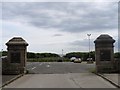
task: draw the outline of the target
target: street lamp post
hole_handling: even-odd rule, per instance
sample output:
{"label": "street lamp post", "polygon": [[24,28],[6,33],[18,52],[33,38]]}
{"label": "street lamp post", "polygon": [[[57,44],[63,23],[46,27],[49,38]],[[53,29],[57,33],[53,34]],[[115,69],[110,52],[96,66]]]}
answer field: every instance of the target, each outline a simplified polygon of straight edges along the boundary
{"label": "street lamp post", "polygon": [[87,34],[89,42],[89,59],[90,57],[90,38],[91,34]]}
{"label": "street lamp post", "polygon": [[63,48],[62,50],[62,62],[63,60]]}

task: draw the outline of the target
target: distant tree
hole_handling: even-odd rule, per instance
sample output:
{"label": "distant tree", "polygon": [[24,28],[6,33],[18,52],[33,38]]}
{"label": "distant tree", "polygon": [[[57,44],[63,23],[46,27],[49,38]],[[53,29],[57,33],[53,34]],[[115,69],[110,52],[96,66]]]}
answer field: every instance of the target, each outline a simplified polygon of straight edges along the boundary
{"label": "distant tree", "polygon": [[27,58],[35,58],[35,56],[36,58],[35,53],[31,52],[27,52]]}
{"label": "distant tree", "polygon": [[39,53],[39,57],[43,58],[44,57],[61,57],[57,54],[51,53]]}
{"label": "distant tree", "polygon": [[83,52],[83,58],[82,56],[83,61],[86,61],[89,56],[89,53],[85,52],[84,54]]}
{"label": "distant tree", "polygon": [[72,57],[81,58],[83,55],[83,53],[79,52],[70,52],[72,53],[68,53],[63,57],[71,58]]}
{"label": "distant tree", "polygon": [[27,58],[39,58],[52,57],[61,57],[57,54],[51,53],[38,53],[28,52],[27,54]]}
{"label": "distant tree", "polygon": [[94,60],[95,60],[95,51],[91,51],[90,53],[90,57]]}
{"label": "distant tree", "polygon": [[114,57],[116,58],[120,58],[120,52],[116,52],[115,54],[114,52]]}
{"label": "distant tree", "polygon": [[40,58],[40,53],[35,53],[35,58]]}
{"label": "distant tree", "polygon": [[[63,57],[71,59],[69,58],[73,57],[80,58],[84,61],[86,61],[89,56],[89,53],[87,52],[70,52],[72,53],[68,53]],[[94,59],[93,60],[95,59],[95,52],[93,51],[90,52],[90,57]]]}
{"label": "distant tree", "polygon": [[2,56],[7,56],[7,51],[2,51],[1,54],[2,52]]}

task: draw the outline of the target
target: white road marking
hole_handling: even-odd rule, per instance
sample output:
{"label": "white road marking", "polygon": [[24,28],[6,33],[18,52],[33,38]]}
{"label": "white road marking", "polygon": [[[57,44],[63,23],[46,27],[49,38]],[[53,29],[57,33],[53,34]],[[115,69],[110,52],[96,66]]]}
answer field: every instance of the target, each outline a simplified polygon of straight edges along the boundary
{"label": "white road marking", "polygon": [[37,67],[33,67],[32,70],[36,68]]}
{"label": "white road marking", "polygon": [[50,65],[46,65],[46,67],[50,67]]}
{"label": "white road marking", "polygon": [[42,65],[42,63],[38,64],[41,65]]}

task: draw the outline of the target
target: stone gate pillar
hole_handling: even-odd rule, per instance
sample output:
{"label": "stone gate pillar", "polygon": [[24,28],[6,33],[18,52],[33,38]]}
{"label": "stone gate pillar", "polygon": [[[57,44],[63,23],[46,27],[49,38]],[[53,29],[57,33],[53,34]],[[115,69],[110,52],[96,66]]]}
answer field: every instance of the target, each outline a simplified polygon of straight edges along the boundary
{"label": "stone gate pillar", "polygon": [[108,73],[112,72],[113,68],[114,64],[113,66],[114,58],[114,45],[113,44],[115,41],[112,37],[106,34],[103,34],[101,35],[94,41],[95,45],[95,53],[96,67],[96,71],[99,72],[104,73],[104,72]]}
{"label": "stone gate pillar", "polygon": [[8,51],[7,60],[4,64],[3,62],[3,74],[20,74],[24,73],[26,69],[25,70],[26,62],[26,58],[27,60],[26,53],[27,55],[26,50],[27,52],[26,47],[27,45],[28,47],[28,43],[26,43],[26,41],[20,37],[15,37],[13,38],[6,43],[7,47],[8,45],[7,49]]}

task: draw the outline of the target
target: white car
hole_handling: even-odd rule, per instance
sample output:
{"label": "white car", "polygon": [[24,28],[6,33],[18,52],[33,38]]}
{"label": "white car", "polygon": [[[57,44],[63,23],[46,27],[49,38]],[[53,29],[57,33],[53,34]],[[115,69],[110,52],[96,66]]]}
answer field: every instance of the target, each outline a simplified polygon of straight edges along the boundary
{"label": "white car", "polygon": [[77,59],[76,57],[72,57],[70,58],[71,62],[75,62],[73,61]]}
{"label": "white car", "polygon": [[87,58],[87,61],[92,61],[94,59],[90,58]]}
{"label": "white car", "polygon": [[91,58],[87,58],[87,63],[93,63],[93,59]]}
{"label": "white car", "polygon": [[74,63],[81,63],[82,62],[81,58],[78,58],[74,60]]}

